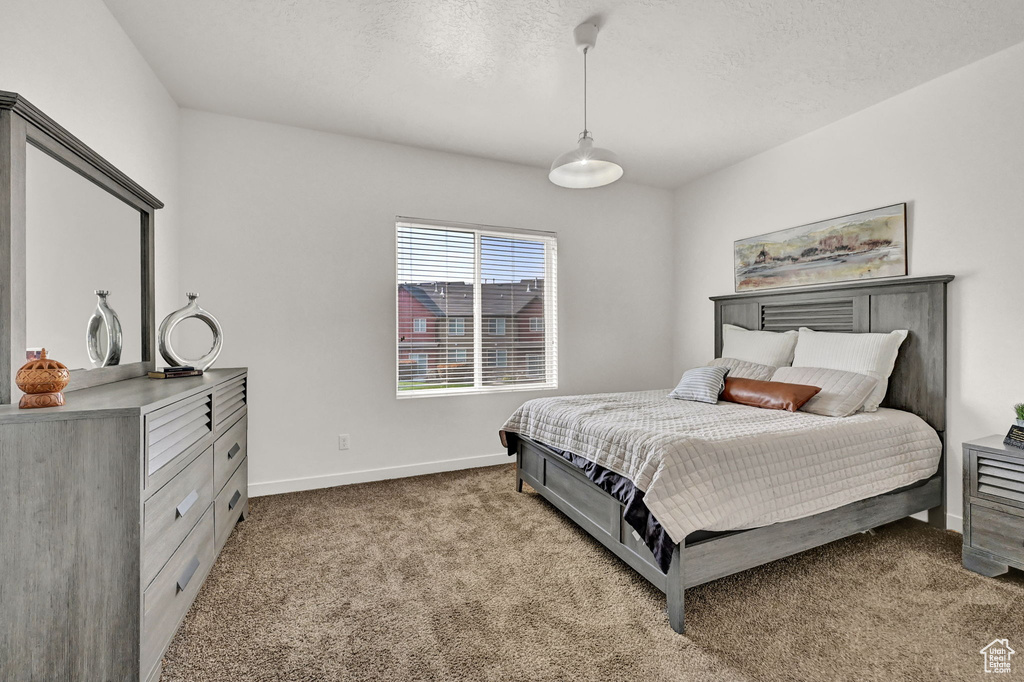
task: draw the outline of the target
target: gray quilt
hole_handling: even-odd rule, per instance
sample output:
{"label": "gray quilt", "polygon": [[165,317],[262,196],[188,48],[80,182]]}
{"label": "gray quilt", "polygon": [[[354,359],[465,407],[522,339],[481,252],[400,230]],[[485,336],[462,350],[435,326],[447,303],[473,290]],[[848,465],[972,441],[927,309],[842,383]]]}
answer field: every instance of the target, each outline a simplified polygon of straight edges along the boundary
{"label": "gray quilt", "polygon": [[697,530],[722,531],[749,528],[805,517],[917,482],[936,473],[942,448],[937,433],[914,414],[888,409],[839,418],[756,408],[724,402],[713,405],[666,398],[669,390],[545,398],[527,401],[509,419],[502,429],[582,456],[630,479],[645,495],[646,505],[675,543]]}

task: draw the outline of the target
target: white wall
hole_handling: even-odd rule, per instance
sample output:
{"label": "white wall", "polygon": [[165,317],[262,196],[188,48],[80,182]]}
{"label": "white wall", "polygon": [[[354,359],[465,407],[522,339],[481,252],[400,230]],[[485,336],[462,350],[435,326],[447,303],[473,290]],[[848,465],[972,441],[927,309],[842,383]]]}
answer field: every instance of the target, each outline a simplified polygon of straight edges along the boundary
{"label": "white wall", "polygon": [[158,319],[177,302],[178,248],[178,107],[101,0],[4,0],[0,13],[0,23],[6,28],[0,46],[0,89],[21,94],[167,205],[156,213],[156,287]]}
{"label": "white wall", "polygon": [[733,292],[732,241],[741,238],[901,201],[909,202],[910,275],[948,274],[958,277],[949,287],[948,480],[950,526],[959,529],[961,521],[961,441],[995,433],[1005,433],[1013,418],[1011,404],[1024,400],[1024,363],[1020,352],[1024,331],[1021,297],[1024,286],[1024,103],[1024,45],[1020,45],[930,82],[827,127],[687,185],[676,192],[675,370],[706,362],[713,354],[713,307],[707,296]]}
{"label": "white wall", "polygon": [[[673,384],[671,348],[672,193],[622,182],[600,191],[569,191],[552,186],[539,169],[186,110],[182,112],[183,286],[201,292],[200,303],[221,319],[226,339],[219,366],[250,366],[250,491],[260,494],[505,461],[496,431],[521,401],[552,392],[403,399],[395,398],[395,215],[402,215],[557,231],[559,235],[559,294],[560,394],[667,387]],[[340,433],[351,434],[351,450],[340,453],[336,444]]]}

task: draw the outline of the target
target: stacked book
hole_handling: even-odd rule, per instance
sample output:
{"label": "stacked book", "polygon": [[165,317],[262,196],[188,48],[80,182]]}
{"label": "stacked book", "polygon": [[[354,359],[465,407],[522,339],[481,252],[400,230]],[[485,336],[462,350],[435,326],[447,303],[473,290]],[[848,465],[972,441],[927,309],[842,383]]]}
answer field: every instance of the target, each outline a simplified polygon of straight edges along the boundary
{"label": "stacked book", "polygon": [[166,379],[184,377],[203,376],[203,370],[190,366],[180,366],[178,367],[167,367],[161,368],[155,371],[148,372],[149,378],[156,379]]}

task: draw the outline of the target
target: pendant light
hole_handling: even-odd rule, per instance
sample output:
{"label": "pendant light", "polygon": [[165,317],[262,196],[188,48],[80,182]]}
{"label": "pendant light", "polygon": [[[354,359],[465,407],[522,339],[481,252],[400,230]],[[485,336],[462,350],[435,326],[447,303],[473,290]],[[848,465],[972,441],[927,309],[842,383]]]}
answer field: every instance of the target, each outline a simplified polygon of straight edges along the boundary
{"label": "pendant light", "polygon": [[595,46],[599,28],[594,24],[585,22],[574,28],[574,37],[577,48],[584,54],[584,129],[579,138],[577,148],[559,156],[553,163],[549,175],[550,181],[559,186],[569,188],[594,188],[612,183],[622,177],[623,169],[614,153],[609,150],[594,146],[592,137],[587,127],[587,53]]}

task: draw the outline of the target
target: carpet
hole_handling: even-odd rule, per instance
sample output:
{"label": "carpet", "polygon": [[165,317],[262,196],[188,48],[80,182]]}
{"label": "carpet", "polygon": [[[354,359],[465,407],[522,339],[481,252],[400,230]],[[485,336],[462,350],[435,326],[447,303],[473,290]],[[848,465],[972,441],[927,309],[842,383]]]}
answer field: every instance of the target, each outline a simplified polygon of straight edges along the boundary
{"label": "carpet", "polygon": [[687,591],[687,635],[677,636],[667,625],[664,596],[533,492],[515,493],[513,468],[500,466],[252,499],[249,517],[230,538],[164,658],[163,682],[410,680],[578,681],[583,680],[927,680],[984,679],[980,649],[995,638],[1007,638],[1022,654],[1013,666],[1024,672],[1024,580],[1020,573],[989,580],[960,568],[960,536],[909,519]]}

